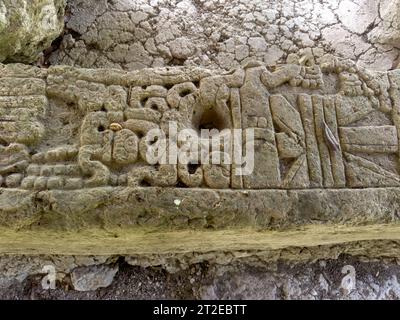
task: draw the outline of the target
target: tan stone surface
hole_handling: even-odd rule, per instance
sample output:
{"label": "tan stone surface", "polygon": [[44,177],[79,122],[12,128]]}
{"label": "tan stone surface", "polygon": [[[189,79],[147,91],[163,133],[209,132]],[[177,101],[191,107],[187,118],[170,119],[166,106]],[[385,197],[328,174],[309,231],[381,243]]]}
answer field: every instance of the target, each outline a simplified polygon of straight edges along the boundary
{"label": "tan stone surface", "polygon": [[[16,227],[36,227],[43,224],[49,227],[76,228],[91,226],[139,225],[200,228],[242,226],[281,227],[318,221],[336,223],[347,221],[357,224],[367,222],[385,222],[398,219],[399,155],[398,141],[400,104],[400,75],[398,71],[374,72],[358,67],[350,61],[327,57],[322,66],[283,65],[273,72],[260,62],[251,62],[226,74],[199,68],[168,68],[126,72],[113,69],[84,69],[62,66],[40,69],[19,65],[2,65],[0,69],[0,124],[1,128],[0,199],[1,224]],[[146,154],[150,145],[145,136],[150,129],[159,128],[166,132],[170,121],[176,121],[179,128],[199,129],[205,127],[221,130],[254,129],[254,170],[248,175],[234,176],[234,165],[199,164],[194,171],[187,165],[149,163]]]}
{"label": "tan stone surface", "polygon": [[[63,66],[40,69],[20,64],[0,65],[0,127],[1,131],[0,166],[1,181],[0,198],[0,261],[7,272],[0,280],[2,288],[16,288],[33,276],[41,278],[43,264],[57,267],[57,284],[83,291],[99,292],[130,265],[135,269],[162,265],[170,273],[189,272],[191,266],[208,263],[230,269],[235,263],[265,266],[283,261],[289,265],[336,259],[345,253],[357,260],[361,255],[370,259],[395,259],[398,255],[398,219],[400,192],[398,136],[400,97],[400,71],[372,72],[347,61],[327,57],[321,65],[283,65],[276,69],[269,69],[262,63],[253,61],[228,73],[196,68],[165,68],[127,72],[114,69],[85,69]],[[153,128],[167,129],[169,120],[175,120],[180,128],[254,129],[257,145],[254,172],[249,176],[233,176],[234,166],[201,165],[193,169],[185,165],[156,165],[148,163],[144,155],[144,133]],[[205,284],[196,289],[196,297],[216,298],[215,285]],[[290,293],[295,288],[288,284],[288,297],[305,296],[304,292]],[[382,286],[397,288],[395,282],[382,282]],[[248,281],[241,276],[238,281]]]}
{"label": "tan stone surface", "polygon": [[[62,1],[6,1],[0,2],[0,60],[31,62],[63,31],[36,63],[40,65],[59,64],[108,69],[90,70],[62,66],[40,69],[25,65],[0,65],[0,299],[170,298],[231,299],[396,299],[400,298],[399,269],[399,142],[400,74],[396,71],[378,73],[363,69],[390,70],[399,62],[399,0],[293,1],[195,1],[187,0],[93,1],[69,0],[64,18]],[[152,165],[145,160],[144,134],[155,127],[165,130],[169,120],[177,121],[180,128],[255,129],[256,169],[250,176],[234,176],[237,165]],[[54,289],[46,290],[42,284],[54,269]],[[181,65],[188,68],[149,69],[138,72],[119,71]],[[326,52],[353,59],[359,65],[327,56]]]}

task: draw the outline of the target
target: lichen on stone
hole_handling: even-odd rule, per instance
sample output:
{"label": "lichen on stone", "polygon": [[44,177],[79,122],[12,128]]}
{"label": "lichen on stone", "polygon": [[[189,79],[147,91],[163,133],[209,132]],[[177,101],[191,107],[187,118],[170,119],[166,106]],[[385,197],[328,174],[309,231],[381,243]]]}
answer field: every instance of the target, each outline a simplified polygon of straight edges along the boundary
{"label": "lichen on stone", "polygon": [[39,54],[50,45],[53,40],[59,36],[63,29],[64,25],[64,14],[65,0],[4,0],[0,2],[0,61],[19,62],[31,63],[37,59]]}

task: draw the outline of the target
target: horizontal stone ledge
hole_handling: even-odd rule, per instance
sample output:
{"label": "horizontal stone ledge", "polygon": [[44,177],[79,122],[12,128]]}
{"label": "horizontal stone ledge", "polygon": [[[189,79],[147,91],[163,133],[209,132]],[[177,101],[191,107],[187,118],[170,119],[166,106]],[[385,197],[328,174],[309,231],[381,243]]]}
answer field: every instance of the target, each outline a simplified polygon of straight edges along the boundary
{"label": "horizontal stone ledge", "polygon": [[221,257],[229,253],[231,259],[236,259],[254,256],[262,257],[266,260],[306,260],[324,258],[334,258],[341,254],[364,255],[371,258],[398,257],[400,248],[400,224],[378,224],[371,226],[340,226],[314,225],[283,231],[258,231],[251,228],[235,228],[227,230],[211,231],[195,231],[191,230],[171,231],[164,231],[148,228],[133,228],[102,230],[98,229],[90,229],[83,232],[61,232],[47,230],[29,231],[15,231],[5,228],[0,228],[0,255],[37,255],[84,256],[90,254],[94,256],[124,256],[129,263],[136,265],[155,265],[163,259],[170,258],[190,259],[192,264]]}
{"label": "horizontal stone ledge", "polygon": [[134,226],[174,229],[193,229],[197,230],[239,227],[253,227],[261,229],[281,229],[312,224],[349,224],[356,225],[394,222],[399,221],[400,203],[400,187],[353,189],[301,189],[283,190],[279,189],[257,190],[237,190],[223,189],[219,190],[187,188],[131,187],[101,187],[96,188],[66,191],[65,190],[35,191],[16,189],[0,189],[0,226],[22,229],[34,229],[43,228],[67,230],[82,230],[93,227],[102,228],[116,228]]}

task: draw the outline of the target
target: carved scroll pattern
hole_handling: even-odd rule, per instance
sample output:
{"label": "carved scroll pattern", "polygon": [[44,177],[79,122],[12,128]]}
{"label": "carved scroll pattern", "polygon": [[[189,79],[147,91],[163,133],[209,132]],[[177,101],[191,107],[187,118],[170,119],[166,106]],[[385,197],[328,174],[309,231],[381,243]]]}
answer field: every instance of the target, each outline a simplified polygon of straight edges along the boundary
{"label": "carved scroll pattern", "polygon": [[[321,66],[286,65],[272,72],[260,63],[252,63],[226,74],[186,75],[184,70],[146,78],[144,70],[139,77],[130,80],[127,73],[113,73],[109,77],[95,73],[88,75],[78,69],[51,69],[42,77],[3,71],[0,75],[0,187],[40,190],[60,189],[64,190],[108,186],[143,186],[250,189],[277,188],[281,189],[314,188],[377,187],[400,186],[400,178],[397,170],[399,153],[400,73],[396,71],[374,75],[345,61],[332,60]],[[155,142],[144,139],[151,129],[161,129],[168,136],[168,125],[172,120],[178,124],[178,130],[188,128],[198,130],[205,128],[223,130],[254,128],[255,166],[252,174],[239,176],[232,174],[238,165],[192,164],[149,164],[146,158],[147,149]],[[70,105],[69,113],[80,113],[82,119],[78,139],[72,144],[46,147],[46,124],[50,102]]]}

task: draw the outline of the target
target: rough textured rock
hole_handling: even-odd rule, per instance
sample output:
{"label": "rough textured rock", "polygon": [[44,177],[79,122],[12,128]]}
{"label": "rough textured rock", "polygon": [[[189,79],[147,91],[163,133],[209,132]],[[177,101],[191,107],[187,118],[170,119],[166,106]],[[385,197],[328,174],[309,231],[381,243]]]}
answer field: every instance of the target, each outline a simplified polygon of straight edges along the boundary
{"label": "rough textured rock", "polygon": [[91,291],[95,290],[99,288],[108,287],[112,282],[116,273],[118,272],[118,266],[114,266],[104,265],[98,266],[94,266],[84,267],[80,267],[73,270],[71,274],[71,282],[74,290],[81,291]]}
{"label": "rough textured rock", "polygon": [[[200,263],[229,266],[218,277],[198,288],[195,298],[261,297],[278,298],[320,297],[329,280],[323,281],[318,273],[319,291],[305,292],[303,288],[314,273],[298,277],[274,273],[259,282],[259,276],[229,268],[234,262],[243,260],[250,265],[278,264],[280,260],[292,266],[321,259],[334,259],[344,252],[354,256],[382,259],[398,257],[399,147],[400,71],[375,72],[362,68],[349,61],[325,55],[319,65],[289,64],[270,70],[263,62],[251,61],[227,73],[199,68],[161,68],[128,72],[116,69],[84,69],[66,66],[56,66],[44,69],[18,64],[0,65],[1,182],[0,197],[1,253],[44,254],[52,261],[61,257],[57,263],[32,266],[30,261],[15,274],[12,266],[2,280],[2,287],[14,288],[36,274],[55,270],[46,277],[45,287],[59,282],[78,291],[95,291],[110,285],[116,272],[115,261],[122,256],[128,265],[143,267],[161,266],[169,272],[178,273]],[[246,151],[246,165],[254,161],[254,167],[245,174],[235,175],[238,164],[205,163],[191,155],[189,163],[163,162],[160,157],[154,164],[147,158],[148,150],[162,140],[147,139],[150,131],[157,128],[181,148],[187,141],[171,136],[170,123],[175,122],[176,130],[192,129],[190,137],[206,139],[201,130],[214,129],[212,138],[218,137],[218,147],[233,158],[231,146],[220,141],[235,129],[252,130],[254,137],[241,143],[255,147]],[[353,292],[356,280],[343,282],[343,295],[335,284],[328,297],[346,297]],[[370,297],[387,298],[397,285],[395,277],[380,282],[387,290],[384,294],[368,293]],[[227,283],[221,279],[231,272],[239,272],[236,280]],[[89,250],[92,261],[76,263],[76,257],[86,257]],[[245,288],[259,284],[257,294],[253,295]],[[20,263],[18,256],[5,261],[11,266]],[[64,232],[84,229],[85,235]],[[252,45],[263,46],[263,41],[256,40]],[[275,288],[273,279],[279,279],[281,284]],[[366,295],[364,291],[353,296],[359,298]]]}
{"label": "rough textured rock", "polygon": [[0,62],[5,61],[12,61],[30,63],[37,60],[39,55],[42,51],[50,46],[51,42],[59,36],[63,29],[64,25],[64,14],[65,0],[2,0],[0,3]]}
{"label": "rough textured rock", "polygon": [[[312,300],[323,299],[357,300],[374,299],[391,299],[398,300],[400,296],[400,267],[396,259],[367,260],[360,257],[342,255],[335,259],[320,259],[312,262],[300,263],[289,263],[282,261],[278,263],[260,263],[256,266],[252,261],[232,262],[228,265],[201,263],[191,265],[189,269],[180,270],[172,274],[160,268],[133,266],[128,265],[120,259],[119,266],[120,271],[116,275],[112,284],[107,287],[85,292],[73,290],[68,275],[57,280],[55,288],[46,290],[42,286],[44,274],[40,273],[33,273],[23,280],[7,288],[0,288],[0,299],[111,299],[231,299],[283,299],[287,300],[306,299]],[[353,284],[351,288],[345,285],[350,278]],[[28,261],[14,266],[23,266],[30,265]],[[62,256],[57,259],[62,260]]]}
{"label": "rough textured rock", "polygon": [[[0,124],[3,130],[0,140],[1,165],[0,224],[8,226],[31,227],[45,224],[49,227],[79,228],[80,223],[90,226],[110,226],[127,225],[214,228],[238,226],[274,227],[307,224],[311,222],[342,223],[387,222],[397,220],[400,179],[398,169],[399,153],[400,71],[374,72],[357,66],[352,62],[325,56],[323,64],[309,66],[290,64],[271,72],[263,63],[253,61],[228,73],[221,73],[199,68],[179,68],[147,69],[134,72],[88,69],[60,66],[43,69],[18,65],[3,65],[0,69]],[[237,158],[230,143],[241,144],[239,162],[224,162]],[[234,140],[235,129],[252,136],[246,140]],[[206,141],[210,147],[217,138],[217,150],[200,149]],[[160,155],[168,154],[168,158],[158,157],[155,162],[148,155],[155,150]],[[229,156],[213,164],[215,151]],[[197,149],[182,161],[188,144]],[[203,136],[204,129],[214,129],[213,136]],[[249,171],[237,174],[240,165]],[[180,133],[190,130],[190,139]],[[172,133],[171,126],[175,126],[176,134]]]}
{"label": "rough textured rock", "polygon": [[130,70],[171,65],[199,65],[212,68],[231,69],[250,58],[264,61],[268,65],[298,60],[300,55],[307,54],[309,59],[318,60],[324,53],[332,53],[338,56],[351,59],[368,68],[386,70],[394,67],[394,61],[398,61],[399,55],[398,1],[388,0],[302,0],[267,1],[229,0],[143,0],[131,2],[122,0],[108,1],[104,0],[96,1],[68,0],[69,9],[66,30],[59,48],[50,58],[51,64],[65,64],[86,67],[113,67]]}
{"label": "rough textured rock", "polygon": [[400,2],[397,0],[393,1],[389,1],[381,1],[379,5],[379,12],[381,19],[376,28],[373,29],[368,37],[375,43],[387,44],[399,47],[400,45]]}
{"label": "rough textured rock", "polygon": [[[100,270],[107,270],[107,266],[112,265],[116,262],[117,259],[111,256],[69,256],[47,255],[33,256],[35,255],[27,255],[7,254],[0,257],[0,268],[2,272],[0,279],[0,290],[6,290],[27,280],[31,275],[41,275],[41,278],[45,277],[50,271],[43,269],[47,266],[55,266],[56,281],[61,281],[68,275],[72,274],[76,270],[85,270],[89,271],[96,266],[99,266]],[[79,274],[84,275],[82,271]],[[68,282],[72,285],[71,281]]]}
{"label": "rough textured rock", "polygon": [[[90,70],[62,66],[43,69],[22,65],[0,65],[0,298],[57,299],[173,298],[220,299],[399,299],[399,209],[400,189],[399,155],[400,71],[373,72],[362,67],[386,71],[399,64],[399,0],[287,1],[182,1],[68,0],[63,35],[47,49],[38,64],[65,64],[81,67],[116,69]],[[194,129],[196,137],[201,129],[255,129],[255,170],[248,176],[234,176],[237,165],[169,165],[148,163],[144,156],[146,133],[157,127],[166,132],[169,121],[176,121],[179,129]],[[62,1],[16,1],[0,2],[0,60],[31,62],[58,35],[64,22]],[[149,69],[137,72],[121,71],[180,65],[188,68]],[[333,58],[331,53],[357,62]],[[20,24],[22,15],[28,24]],[[228,74],[220,71],[236,68]],[[17,25],[15,33],[8,32]]]}

